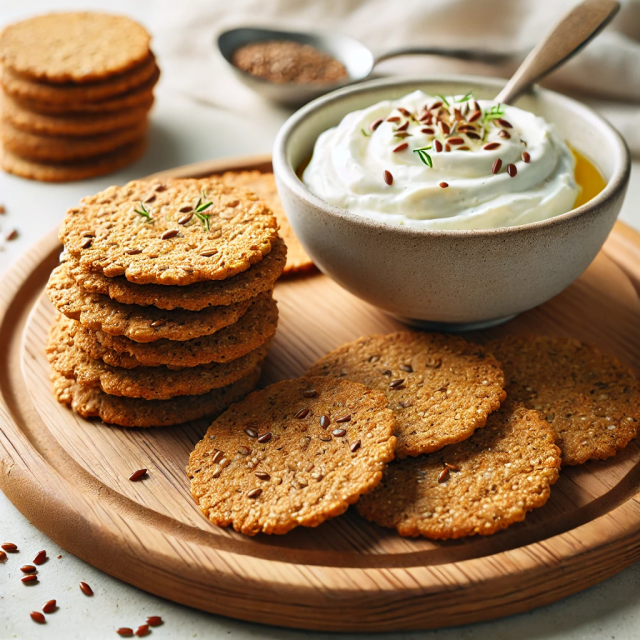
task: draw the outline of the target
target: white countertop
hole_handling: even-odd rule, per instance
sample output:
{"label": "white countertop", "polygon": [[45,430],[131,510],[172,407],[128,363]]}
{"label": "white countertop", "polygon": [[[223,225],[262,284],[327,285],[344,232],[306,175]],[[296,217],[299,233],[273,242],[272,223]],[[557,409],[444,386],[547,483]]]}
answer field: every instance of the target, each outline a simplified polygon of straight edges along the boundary
{"label": "white countertop", "polygon": [[[0,640],[11,638],[55,639],[118,638],[114,630],[121,626],[136,628],[150,615],[162,615],[166,624],[152,630],[151,638],[229,638],[235,640],[262,638],[301,640],[305,638],[357,638],[339,634],[313,634],[251,624],[210,615],[162,600],[104,574],[62,550],[27,521],[0,492],[0,540],[16,542],[22,551],[0,566]],[[217,157],[268,152],[284,114],[269,110],[259,123],[255,118],[249,128],[238,116],[194,102],[171,91],[161,82],[153,115],[150,149],[143,160],[118,173],[104,178],[66,185],[54,185],[25,181],[0,172],[0,203],[6,207],[6,214],[0,216],[0,237],[4,239],[14,227],[20,236],[12,242],[0,242],[0,274],[39,238],[58,226],[66,210],[82,197],[108,186],[174,166]],[[447,630],[375,636],[391,640],[427,638],[482,640],[534,639],[549,638],[570,640],[612,638],[619,640],[640,638],[640,563],[595,587],[552,606],[498,621]],[[22,0],[1,6],[0,25],[30,14],[52,9],[108,7],[112,11],[129,12],[149,25],[153,21],[154,0],[137,0],[134,4],[125,0],[63,1]],[[621,219],[640,230],[640,162],[636,162]],[[50,559],[41,569],[42,582],[32,588],[21,584],[19,567],[31,561],[37,550],[46,549]],[[31,622],[28,612],[39,609],[48,599],[57,598],[60,609],[41,626]],[[88,599],[77,589],[80,579],[90,583],[96,595]]]}

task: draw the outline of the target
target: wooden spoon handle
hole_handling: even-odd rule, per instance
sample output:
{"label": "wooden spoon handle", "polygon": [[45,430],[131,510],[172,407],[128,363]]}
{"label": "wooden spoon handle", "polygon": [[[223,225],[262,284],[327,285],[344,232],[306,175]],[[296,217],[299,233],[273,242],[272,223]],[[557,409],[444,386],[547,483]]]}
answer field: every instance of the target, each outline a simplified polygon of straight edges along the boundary
{"label": "wooden spoon handle", "polygon": [[584,47],[591,40],[609,23],[619,10],[620,4],[615,0],[585,0],[569,11],[541,42],[529,54],[507,84],[496,97],[496,102],[509,104],[531,85],[558,67]]}

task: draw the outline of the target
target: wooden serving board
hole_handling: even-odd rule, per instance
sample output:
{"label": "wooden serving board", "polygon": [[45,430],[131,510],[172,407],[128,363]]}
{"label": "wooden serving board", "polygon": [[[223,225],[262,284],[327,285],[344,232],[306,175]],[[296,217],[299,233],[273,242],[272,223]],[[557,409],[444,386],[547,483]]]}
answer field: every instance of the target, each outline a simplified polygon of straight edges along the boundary
{"label": "wooden serving board", "polygon": [[[145,590],[197,608],[242,619],[300,628],[351,631],[381,631],[459,625],[525,611],[584,589],[640,559],[640,448],[636,440],[614,459],[564,470],[548,504],[530,514],[526,521],[493,536],[442,542],[404,538],[362,520],[354,510],[315,529],[298,529],[284,536],[249,538],[209,524],[191,499],[185,469],[190,451],[206,430],[206,420],[165,429],[123,429],[81,419],[53,400],[43,344],[54,313],[42,293],[50,271],[57,264],[59,247],[54,234],[29,251],[2,280],[0,299],[0,487],[25,516],[65,549],[108,573]],[[473,334],[478,341],[504,333],[538,332],[572,336],[592,342],[636,367],[640,366],[640,235],[619,223],[594,263],[579,280],[553,300],[499,328]],[[332,348],[362,335],[399,329],[401,324],[357,299],[319,273],[282,281],[275,288],[282,318],[275,343],[267,361],[263,383],[301,375],[314,360]],[[163,174],[200,176],[232,168],[270,168],[268,157],[200,164]],[[149,468],[149,478],[134,484],[127,479],[131,472],[142,467]]]}

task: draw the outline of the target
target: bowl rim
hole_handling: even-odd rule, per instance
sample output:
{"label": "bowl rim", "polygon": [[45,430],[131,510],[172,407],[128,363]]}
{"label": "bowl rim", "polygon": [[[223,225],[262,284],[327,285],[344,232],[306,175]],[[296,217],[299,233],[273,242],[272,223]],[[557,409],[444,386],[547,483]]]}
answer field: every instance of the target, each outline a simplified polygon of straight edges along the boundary
{"label": "bowl rim", "polygon": [[548,97],[567,106],[571,111],[584,119],[594,118],[608,131],[618,152],[613,172],[604,189],[596,196],[582,205],[567,212],[542,221],[507,227],[456,230],[446,229],[425,229],[379,221],[353,213],[346,209],[330,204],[311,192],[299,178],[287,158],[288,145],[297,128],[311,115],[354,94],[365,94],[385,87],[396,88],[405,85],[411,88],[421,84],[450,83],[464,83],[498,90],[506,84],[506,80],[501,78],[469,75],[444,74],[420,77],[414,76],[396,76],[373,80],[342,88],[315,99],[291,115],[279,130],[273,148],[273,165],[274,175],[299,197],[333,216],[380,231],[391,232],[404,235],[454,238],[498,236],[536,230],[548,229],[561,225],[601,207],[606,209],[609,203],[615,200],[628,183],[631,167],[630,153],[627,144],[620,134],[605,118],[583,103],[557,92],[534,85],[529,92],[536,96]]}

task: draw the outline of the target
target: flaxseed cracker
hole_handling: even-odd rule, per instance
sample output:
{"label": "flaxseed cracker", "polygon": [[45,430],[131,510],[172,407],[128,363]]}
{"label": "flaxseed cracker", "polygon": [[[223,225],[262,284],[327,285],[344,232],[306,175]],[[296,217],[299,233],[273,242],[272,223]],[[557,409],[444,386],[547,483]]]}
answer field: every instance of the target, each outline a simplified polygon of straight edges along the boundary
{"label": "flaxseed cracker", "polygon": [[132,126],[108,133],[84,137],[72,136],[53,136],[33,134],[16,128],[5,122],[0,129],[0,135],[4,149],[20,157],[38,162],[75,162],[100,156],[114,151],[142,138],[146,133],[148,126],[146,118]]}
{"label": "flaxseed cracker", "polygon": [[263,294],[252,303],[248,311],[235,323],[211,335],[184,341],[172,341],[164,339],[148,343],[138,343],[124,336],[115,336],[99,331],[91,331],[81,326],[77,334],[78,345],[94,358],[100,358],[109,365],[127,368],[164,365],[171,369],[178,369],[216,362],[227,362],[237,359],[258,348],[275,336],[278,320],[277,302],[267,294]]}
{"label": "flaxseed cracker", "polygon": [[154,284],[140,285],[130,282],[123,276],[109,277],[82,269],[77,259],[70,255],[66,257],[68,272],[79,285],[89,292],[104,294],[123,304],[152,305],[162,309],[170,310],[181,308],[196,312],[210,306],[228,305],[252,298],[263,292],[272,290],[277,279],[281,275],[286,259],[286,246],[280,238],[273,243],[271,252],[255,265],[233,277],[224,280],[206,281],[180,287]]}
{"label": "flaxseed cracker", "polygon": [[190,457],[187,473],[191,480],[191,491],[200,508],[210,521],[219,526],[233,525],[234,529],[250,536],[258,533],[283,534],[297,526],[315,527],[327,519],[340,515],[363,494],[372,490],[380,481],[385,464],[392,459],[395,445],[394,419],[383,394],[349,381],[326,378],[302,378],[282,381],[252,394],[228,410],[213,423]]}
{"label": "flaxseed cracker", "polygon": [[77,322],[60,316],[51,328],[46,350],[49,361],[55,371],[67,378],[72,378],[84,386],[96,386],[109,395],[125,396],[150,400],[162,400],[181,395],[201,395],[214,389],[232,384],[262,365],[267,353],[267,347],[264,345],[240,358],[228,363],[216,363],[187,368],[176,371],[162,366],[127,369],[111,366],[100,360],[93,359],[76,344],[75,339]]}
{"label": "flaxseed cracker", "polygon": [[84,84],[47,84],[30,80],[5,68],[0,72],[0,84],[5,94],[23,100],[30,100],[64,105],[74,102],[97,102],[115,97],[130,90],[134,90],[147,82],[159,72],[153,55],[149,55],[144,62],[125,73],[98,83]]}
{"label": "flaxseed cracker", "polygon": [[437,452],[389,464],[379,488],[358,502],[358,511],[367,519],[385,527],[395,528],[403,536],[423,536],[434,539],[448,539],[476,535],[489,535],[524,519],[528,511],[544,505],[550,496],[550,487],[558,480],[561,454],[555,443],[556,436],[552,427],[537,412],[507,401],[498,411],[489,416],[486,426],[473,434],[469,439],[446,447]]}
{"label": "flaxseed cracker", "polygon": [[277,223],[268,207],[250,192],[230,187],[217,178],[157,181],[133,181],[123,187],[113,186],[98,194],[83,199],[79,206],[68,211],[60,232],[60,238],[68,251],[79,259],[80,265],[85,270],[100,272],[109,277],[125,275],[128,280],[140,284],[186,285],[206,280],[222,280],[236,275],[262,260],[270,251],[277,237]]}
{"label": "flaxseed cracker", "polygon": [[62,115],[70,116],[91,114],[94,118],[99,119],[111,112],[131,109],[144,108],[150,109],[154,101],[153,89],[159,77],[159,72],[145,83],[134,90],[95,103],[74,101],[63,104],[51,103],[34,100],[21,99],[14,96],[13,100],[20,107],[39,114]]}
{"label": "flaxseed cracker", "polygon": [[8,69],[34,79],[54,83],[72,82],[81,83],[102,81],[114,75],[124,73],[145,60],[149,55],[150,36],[142,26],[125,16],[94,12],[60,12],[37,16],[9,25],[0,33],[0,62]]}
{"label": "flaxseed cracker", "polygon": [[59,312],[72,319],[77,320],[83,325],[93,331],[101,331],[114,335],[123,335],[137,342],[151,342],[162,339],[182,341],[212,334],[238,321],[251,306],[252,300],[246,300],[235,304],[216,307],[208,307],[198,312],[177,309],[170,311],[162,310],[152,306],[125,305],[115,301],[104,295],[87,293],[68,275],[66,264],[62,263],[52,272],[47,285],[47,293],[51,301]]}
{"label": "flaxseed cracker", "polygon": [[146,120],[149,108],[146,106],[101,114],[100,117],[85,114],[59,115],[43,114],[28,110],[6,96],[2,96],[2,119],[16,129],[40,135],[67,136],[89,136],[131,127]]}
{"label": "flaxseed cracker", "polygon": [[168,400],[148,400],[108,395],[98,388],[82,385],[73,380],[64,377],[54,371],[51,376],[57,401],[71,407],[76,413],[85,418],[99,417],[103,422],[128,427],[154,427],[171,426],[210,416],[217,416],[252,390],[258,382],[261,370],[257,369],[248,376],[229,386],[214,390],[202,395],[177,396]]}
{"label": "flaxseed cracker", "polygon": [[401,332],[392,334],[364,337],[344,345],[329,353],[314,364],[306,374],[345,378],[384,392],[397,420],[397,458],[428,453],[467,438],[477,429],[485,425],[488,415],[497,409],[505,398],[503,373],[497,361],[481,347],[460,337],[434,333]]}
{"label": "flaxseed cracker", "polygon": [[90,159],[77,162],[64,164],[39,162],[26,159],[12,153],[6,149],[0,149],[0,166],[7,172],[26,179],[36,180],[45,182],[60,183],[83,180],[112,173],[135,162],[144,154],[147,144],[146,135],[133,142],[107,154]]}
{"label": "flaxseed cracker", "polygon": [[613,456],[637,436],[640,425],[640,384],[630,368],[611,356],[603,354],[594,347],[572,339],[546,336],[506,337],[491,342],[486,346],[499,360],[504,368],[508,396],[532,409],[537,409],[558,433],[558,445],[562,452],[562,465],[577,465],[592,459],[602,460]]}
{"label": "flaxseed cracker", "polygon": [[284,240],[288,249],[287,260],[284,274],[302,271],[307,271],[313,268],[314,264],[304,250],[291,227],[285,214],[279,198],[273,173],[262,173],[258,171],[243,171],[241,172],[226,172],[222,177],[225,182],[235,187],[244,188],[253,192],[268,205],[273,212],[278,222],[279,228],[279,234]]}

